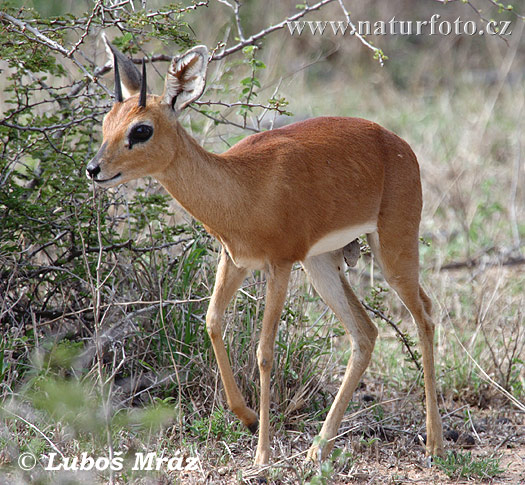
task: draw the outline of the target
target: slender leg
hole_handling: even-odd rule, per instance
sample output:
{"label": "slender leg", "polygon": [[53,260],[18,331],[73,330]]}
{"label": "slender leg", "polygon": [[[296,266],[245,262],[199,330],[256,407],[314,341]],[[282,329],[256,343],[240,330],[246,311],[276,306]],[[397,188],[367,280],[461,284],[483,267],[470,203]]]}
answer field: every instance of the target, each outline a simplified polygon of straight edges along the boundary
{"label": "slender leg", "polygon": [[257,352],[257,356],[260,375],[260,414],[259,437],[255,460],[255,465],[264,465],[268,463],[270,455],[269,424],[270,392],[270,380],[273,361],[275,338],[286,295],[291,268],[291,264],[273,267],[270,272],[267,283],[266,304],[263,318],[261,335]]}
{"label": "slender leg", "polygon": [[434,324],[427,312],[424,297],[429,302],[428,298],[419,284],[414,291],[412,284],[404,286],[398,281],[393,285],[401,299],[404,303],[412,315],[417,325],[423,364],[424,375],[426,410],[426,427],[427,431],[426,450],[428,455],[444,456],[442,424],[437,402],[437,397],[434,358]]}
{"label": "slender leg", "polygon": [[421,287],[419,287],[419,298],[417,298],[415,303],[409,302],[407,297],[403,300],[411,312],[418,325],[418,332],[422,353],[424,372],[425,391],[427,415],[426,418],[427,438],[426,445],[427,454],[438,456],[444,456],[444,451],[442,423],[438,407],[437,398],[434,357],[434,324],[430,318],[430,314],[426,309],[425,301],[430,302],[427,296]]}
{"label": "slender leg", "polygon": [[257,414],[247,406],[234,378],[222,337],[222,319],[225,311],[232,297],[246,276],[247,270],[238,268],[223,248],[217,272],[214,289],[206,317],[207,330],[210,337],[220,372],[227,400],[228,406],[254,434],[257,429]]}
{"label": "slender leg", "polygon": [[396,291],[416,322],[422,355],[424,375],[426,406],[427,414],[426,419],[427,437],[426,448],[427,454],[440,456],[444,455],[442,424],[438,408],[434,360],[434,324],[431,319],[431,301],[420,286],[419,281],[418,243],[417,234],[413,235],[405,233],[401,235],[396,231],[389,232],[385,230],[369,235],[368,240],[374,255],[377,255],[383,273],[387,281]]}
{"label": "slender leg", "polygon": [[352,395],[369,363],[377,334],[377,329],[369,317],[351,288],[343,272],[343,251],[331,252],[310,258],[303,262],[303,266],[314,287],[325,302],[332,310],[344,326],[351,340],[352,350],[351,358],[347,366],[342,383],[320,432],[323,444],[311,446],[306,458],[315,461],[325,459],[332,449],[342,418],[350,402]]}

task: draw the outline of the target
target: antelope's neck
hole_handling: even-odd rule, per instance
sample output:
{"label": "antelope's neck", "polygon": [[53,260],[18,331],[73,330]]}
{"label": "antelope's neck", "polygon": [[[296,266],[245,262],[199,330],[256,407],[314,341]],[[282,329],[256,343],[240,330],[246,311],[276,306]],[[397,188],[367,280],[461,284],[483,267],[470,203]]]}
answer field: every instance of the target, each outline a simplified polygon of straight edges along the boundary
{"label": "antelope's neck", "polygon": [[238,178],[234,167],[229,164],[227,158],[220,155],[216,155],[206,151],[177,123],[176,128],[177,133],[173,138],[174,142],[171,148],[171,159],[166,169],[154,176],[164,187],[191,215],[204,224],[217,236],[227,236],[229,228],[237,226],[239,221],[232,219],[232,207],[236,205],[243,192],[242,185],[238,183]]}

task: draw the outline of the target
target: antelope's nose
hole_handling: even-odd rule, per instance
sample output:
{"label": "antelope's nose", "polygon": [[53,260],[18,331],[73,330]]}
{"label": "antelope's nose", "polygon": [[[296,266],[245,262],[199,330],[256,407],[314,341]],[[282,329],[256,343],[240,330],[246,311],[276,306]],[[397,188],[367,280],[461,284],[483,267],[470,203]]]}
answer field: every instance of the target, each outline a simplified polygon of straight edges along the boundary
{"label": "antelope's nose", "polygon": [[86,169],[88,176],[89,177],[93,179],[100,173],[100,166],[97,164],[95,164],[89,163]]}

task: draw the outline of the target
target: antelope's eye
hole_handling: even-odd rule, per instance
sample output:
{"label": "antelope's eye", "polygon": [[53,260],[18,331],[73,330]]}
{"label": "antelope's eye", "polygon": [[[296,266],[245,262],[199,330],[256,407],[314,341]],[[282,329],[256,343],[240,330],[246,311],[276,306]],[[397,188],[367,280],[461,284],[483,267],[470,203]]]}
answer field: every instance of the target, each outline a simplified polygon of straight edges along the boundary
{"label": "antelope's eye", "polygon": [[129,142],[130,149],[133,144],[147,141],[153,134],[153,128],[148,125],[142,124],[136,126],[132,128],[129,134]]}

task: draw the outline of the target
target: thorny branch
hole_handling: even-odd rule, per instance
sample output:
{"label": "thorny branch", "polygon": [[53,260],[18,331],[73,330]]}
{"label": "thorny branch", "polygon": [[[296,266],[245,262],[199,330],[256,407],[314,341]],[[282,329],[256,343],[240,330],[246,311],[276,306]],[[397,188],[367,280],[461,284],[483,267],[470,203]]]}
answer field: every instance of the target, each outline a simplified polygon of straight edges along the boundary
{"label": "thorny branch", "polygon": [[392,320],[381,311],[369,305],[364,301],[361,300],[362,305],[368,310],[373,313],[387,323],[393,328],[397,335],[399,339],[403,344],[407,350],[410,356],[411,360],[417,367],[418,371],[422,371],[422,368],[420,362],[415,353],[412,349],[412,345],[409,341],[406,336]]}
{"label": "thorny branch", "polygon": [[93,10],[86,23],[86,26],[83,33],[79,39],[71,49],[66,53],[69,58],[78,48],[83,42],[89,33],[90,27],[93,20],[101,8],[103,4],[103,0],[98,0]]}
{"label": "thorny branch", "polygon": [[[27,23],[17,19],[2,11],[0,11],[0,21],[5,20],[20,28],[19,33],[27,37],[29,40],[37,42],[46,46],[53,51],[59,52],[61,54],[65,57],[71,59],[73,63],[77,66],[90,81],[97,84],[110,96],[112,95],[105,86],[99,83],[97,79],[85,68],[83,64],[76,59],[73,54],[74,50],[69,51],[57,42],[51,39],[47,36],[43,34],[37,29]],[[27,35],[26,30],[34,35],[34,38]]]}
{"label": "thorny branch", "polygon": [[36,37],[32,38],[28,36],[29,40],[33,40],[42,44],[46,46],[50,49],[58,52],[67,57],[69,57],[68,52],[64,47],[55,41],[51,39],[27,23],[19,20],[4,12],[0,11],[0,20],[5,19],[14,25],[18,26],[21,30],[19,32],[25,35],[26,30],[31,33]]}
{"label": "thorny branch", "polygon": [[[218,118],[208,113],[203,111],[199,111],[202,115],[218,124],[226,124],[237,128],[244,129],[257,133],[261,131],[256,128],[251,127],[245,124],[240,124],[226,118],[221,114],[219,114],[220,118]],[[191,108],[194,109],[196,108]]]}

